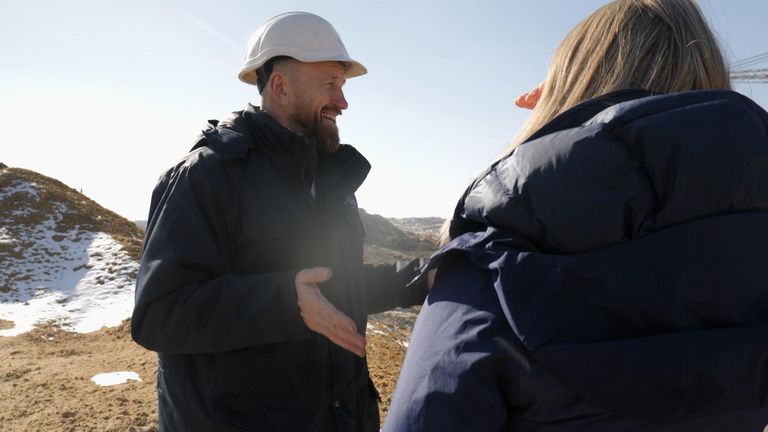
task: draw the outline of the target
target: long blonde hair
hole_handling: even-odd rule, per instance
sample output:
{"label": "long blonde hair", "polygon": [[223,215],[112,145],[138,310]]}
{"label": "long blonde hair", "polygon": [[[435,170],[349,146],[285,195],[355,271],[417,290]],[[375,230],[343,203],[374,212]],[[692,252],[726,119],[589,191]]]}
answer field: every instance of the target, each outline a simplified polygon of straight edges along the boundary
{"label": "long blonde hair", "polygon": [[667,93],[698,89],[731,89],[729,73],[717,41],[697,4],[692,0],[617,0],[599,9],[575,27],[560,44],[549,68],[540,99],[517,139],[507,150],[507,154],[557,115],[583,101],[621,89],[645,89],[657,93]]}
{"label": "long blonde hair", "polygon": [[[549,68],[540,99],[516,140],[505,151],[505,156],[556,116],[583,101],[622,89],[645,89],[659,94],[698,89],[732,89],[728,70],[717,41],[697,4],[692,0],[617,0],[599,9],[575,27],[560,44]],[[450,217],[441,229],[440,243],[445,245],[449,240]]]}

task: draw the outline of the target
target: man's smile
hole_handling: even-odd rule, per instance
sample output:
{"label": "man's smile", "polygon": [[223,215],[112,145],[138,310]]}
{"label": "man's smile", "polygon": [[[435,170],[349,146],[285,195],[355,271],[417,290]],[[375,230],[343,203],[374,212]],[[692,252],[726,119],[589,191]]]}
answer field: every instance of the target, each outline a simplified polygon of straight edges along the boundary
{"label": "man's smile", "polygon": [[325,119],[335,124],[336,122],[336,118],[337,116],[342,114],[343,113],[339,110],[331,108],[326,108],[322,110],[321,111],[321,116]]}

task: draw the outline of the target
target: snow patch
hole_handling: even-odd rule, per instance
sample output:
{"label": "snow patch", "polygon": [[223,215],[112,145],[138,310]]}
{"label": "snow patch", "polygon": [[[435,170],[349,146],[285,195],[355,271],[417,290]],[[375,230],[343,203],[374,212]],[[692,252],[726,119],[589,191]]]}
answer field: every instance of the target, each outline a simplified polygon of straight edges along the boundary
{"label": "snow patch", "polygon": [[117,371],[119,372],[102,373],[95,375],[91,379],[96,385],[103,386],[111,386],[123,384],[129,381],[142,381],[136,372],[128,371]]}
{"label": "snow patch", "polygon": [[8,230],[4,227],[0,227],[0,244],[11,244],[15,243],[15,240]]}
{"label": "snow patch", "polygon": [[108,234],[75,230],[65,233],[58,233],[52,230],[53,219],[24,234],[22,241],[34,242],[25,258],[7,257],[6,262],[10,271],[0,272],[0,286],[4,283],[14,288],[9,293],[0,293],[0,319],[14,322],[14,328],[0,330],[0,336],[14,336],[31,330],[36,323],[54,321],[60,323],[63,328],[82,333],[95,331],[104,326],[115,326],[131,316],[133,306],[135,277],[138,271],[138,264],[123,251],[121,245]]}
{"label": "snow patch", "polygon": [[5,188],[0,192],[0,200],[5,199],[17,193],[25,193],[33,197],[38,201],[40,200],[39,192],[37,188],[37,184],[33,182],[16,181]]}

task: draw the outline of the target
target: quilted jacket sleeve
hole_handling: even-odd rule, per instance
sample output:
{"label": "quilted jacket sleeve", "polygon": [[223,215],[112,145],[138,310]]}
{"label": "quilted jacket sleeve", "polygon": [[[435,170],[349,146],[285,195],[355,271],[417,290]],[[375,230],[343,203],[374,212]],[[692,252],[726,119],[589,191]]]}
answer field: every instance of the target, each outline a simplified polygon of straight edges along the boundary
{"label": "quilted jacket sleeve", "polygon": [[390,310],[396,307],[406,307],[421,304],[425,299],[427,292],[426,284],[423,280],[414,284],[409,283],[418,275],[423,263],[423,259],[415,259],[409,262],[385,265],[365,265],[365,271],[368,313],[372,314]]}
{"label": "quilted jacket sleeve", "polygon": [[139,344],[151,350],[167,353],[190,353],[221,352],[252,346],[305,338],[311,335],[300,315],[293,281],[295,273],[234,274],[230,272],[232,249],[232,213],[227,211],[226,195],[212,186],[209,181],[212,176],[204,164],[186,162],[169,171],[160,181],[154,192],[136,289],[136,297],[132,320],[132,336]]}

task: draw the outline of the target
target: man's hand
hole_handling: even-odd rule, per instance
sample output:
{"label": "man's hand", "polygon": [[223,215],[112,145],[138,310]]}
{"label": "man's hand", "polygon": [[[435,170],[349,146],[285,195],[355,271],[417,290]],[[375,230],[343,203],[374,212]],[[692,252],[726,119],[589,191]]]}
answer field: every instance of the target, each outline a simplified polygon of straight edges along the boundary
{"label": "man's hand", "polygon": [[295,284],[301,316],[308,328],[323,335],[336,344],[352,352],[361,357],[365,357],[365,338],[358,333],[355,322],[340,311],[324,297],[317,284],[330,280],[332,273],[331,269],[326,267],[317,267],[301,270],[296,274]]}

